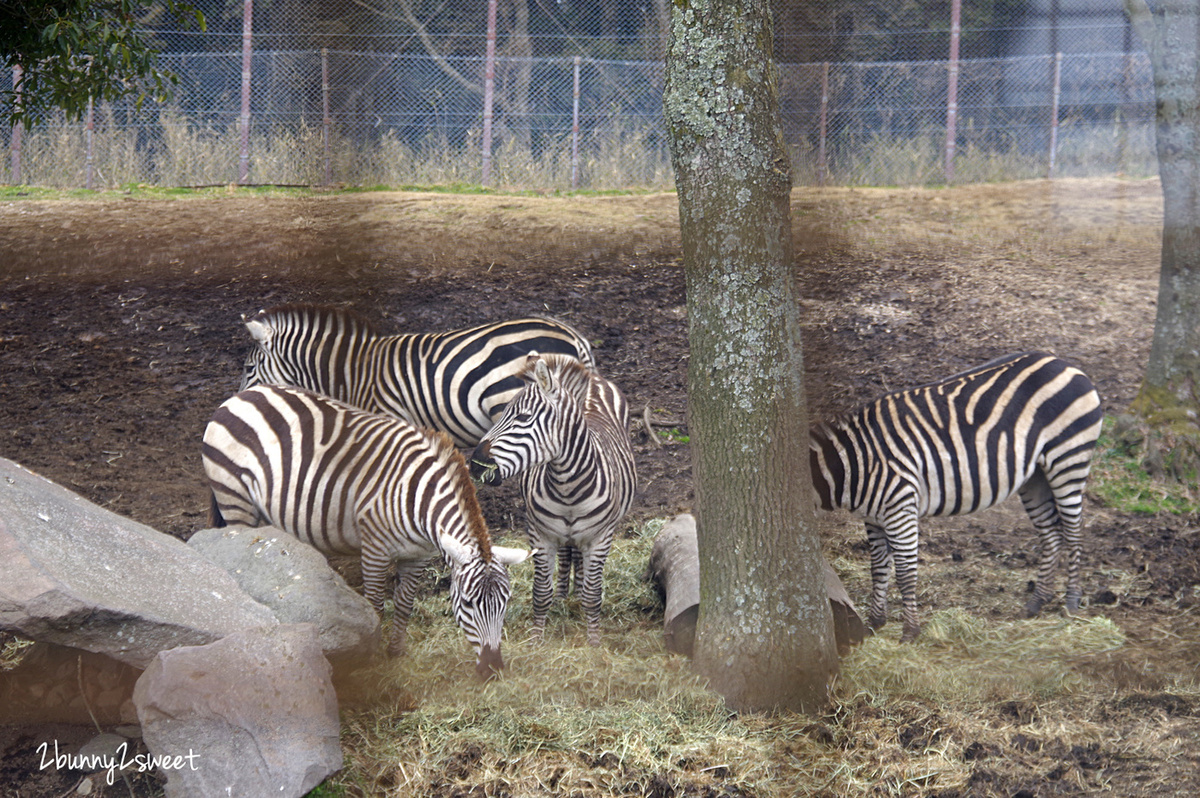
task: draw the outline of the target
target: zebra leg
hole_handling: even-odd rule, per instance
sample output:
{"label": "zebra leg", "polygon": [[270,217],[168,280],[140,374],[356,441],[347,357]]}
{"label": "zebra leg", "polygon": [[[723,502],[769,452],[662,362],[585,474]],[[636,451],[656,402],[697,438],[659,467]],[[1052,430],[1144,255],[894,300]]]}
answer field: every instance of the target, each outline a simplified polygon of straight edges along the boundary
{"label": "zebra leg", "polygon": [[393,595],[393,618],[391,634],[388,646],[388,655],[394,657],[402,656],[406,652],[407,626],[420,584],[424,563],[413,565],[399,565],[397,569],[397,580]]}
{"label": "zebra leg", "polygon": [[601,536],[599,545],[589,546],[581,552],[583,576],[582,583],[577,582],[577,590],[585,616],[587,625],[587,641],[589,646],[596,647],[601,645],[600,621],[603,587],[602,578],[604,565],[611,545],[612,530],[608,535]]}
{"label": "zebra leg", "polygon": [[1071,474],[1055,476],[1068,478],[1050,480],[1058,515],[1062,542],[1066,545],[1067,565],[1067,583],[1065,609],[1069,614],[1078,611],[1081,601],[1081,583],[1080,579],[1082,552],[1081,523],[1084,476],[1079,476],[1079,470],[1075,469]]}
{"label": "zebra leg", "polygon": [[[1039,558],[1034,593],[1026,604],[1025,611],[1026,617],[1033,617],[1039,614],[1042,608],[1053,596],[1053,576],[1062,540],[1060,515],[1053,491],[1042,469],[1038,467],[1032,476],[1018,491],[1024,508],[1038,533],[1039,543]],[[1076,530],[1079,524],[1076,516]]]}
{"label": "zebra leg", "polygon": [[[547,615],[553,598],[552,572],[559,553],[558,545],[545,541],[534,542],[531,535],[530,540],[534,550],[534,563],[535,569],[532,594],[533,624],[531,634],[532,640],[539,641],[543,638]],[[569,550],[564,550],[564,556],[570,561]]]}
{"label": "zebra leg", "polygon": [[[915,507],[906,505],[888,515],[886,532],[881,533],[885,536],[894,567],[897,585],[903,602],[903,627],[901,642],[913,641],[919,634],[921,629],[918,617],[916,592],[918,557],[918,515]],[[886,563],[882,563],[883,573],[886,574]]]}
{"label": "zebra leg", "polygon": [[866,525],[867,536],[870,549],[872,592],[868,616],[868,624],[871,629],[880,629],[887,623],[887,598],[892,560],[891,547],[883,527],[869,522]]}
{"label": "zebra leg", "polygon": [[559,550],[558,563],[557,588],[555,594],[555,599],[564,600],[569,595],[572,572],[574,570],[576,587],[578,591],[580,571],[581,555],[577,547],[565,547]]}

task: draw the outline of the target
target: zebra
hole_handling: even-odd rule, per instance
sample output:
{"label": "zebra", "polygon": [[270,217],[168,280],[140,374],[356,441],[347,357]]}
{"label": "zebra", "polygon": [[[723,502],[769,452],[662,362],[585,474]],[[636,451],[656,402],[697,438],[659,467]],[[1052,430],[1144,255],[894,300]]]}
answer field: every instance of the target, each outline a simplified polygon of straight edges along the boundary
{"label": "zebra", "polygon": [[425,564],[441,555],[451,569],[451,604],[456,621],[477,653],[476,672],[485,678],[504,667],[500,649],[502,626],[511,590],[506,567],[524,560],[528,551],[492,545],[463,456],[444,434],[418,429],[400,419],[366,412],[308,390],[276,386],[256,386],[227,399],[214,414],[203,435],[202,458],[212,496],[214,525],[276,526],[328,555],[360,553],[364,593],[376,611],[382,613],[389,564],[397,564],[390,655],[405,652],[407,624]]}
{"label": "zebra", "polygon": [[255,345],[246,359],[240,391],[264,383],[306,388],[370,411],[395,415],[415,425],[446,432],[460,449],[474,447],[523,385],[517,375],[529,350],[570,355],[591,368],[595,366],[589,342],[576,330],[557,320],[532,317],[492,323],[444,332],[381,336],[364,317],[342,308],[309,304],[289,304],[266,309],[243,321]]}
{"label": "zebra", "polygon": [[1090,379],[1077,368],[1049,354],[1034,352],[1008,355],[931,384],[891,393],[834,421],[813,425],[810,431],[810,466],[815,493],[822,509],[845,508],[864,518],[870,550],[872,590],[868,624],[877,629],[886,622],[889,563],[894,563],[896,581],[903,600],[903,642],[919,635],[916,592],[919,517],[965,514],[988,508],[1017,493],[1039,536],[1040,554],[1035,591],[1025,607],[1028,618],[1037,615],[1053,594],[1053,574],[1061,548],[1067,549],[1066,610],[1074,613],[1080,606],[1081,513],[1082,497],[1102,419],[1101,400]]}
{"label": "zebra", "polygon": [[500,420],[483,438],[470,457],[472,475],[491,485],[520,472],[535,570],[533,590],[533,639],[542,638],[552,594],[551,569],[560,552],[560,596],[565,592],[564,580],[574,561],[578,563],[576,588],[586,617],[588,645],[599,646],[603,569],[618,524],[632,506],[637,474],[628,431],[628,405],[618,386],[578,362],[560,355],[529,353],[523,377],[530,382],[509,404]]}

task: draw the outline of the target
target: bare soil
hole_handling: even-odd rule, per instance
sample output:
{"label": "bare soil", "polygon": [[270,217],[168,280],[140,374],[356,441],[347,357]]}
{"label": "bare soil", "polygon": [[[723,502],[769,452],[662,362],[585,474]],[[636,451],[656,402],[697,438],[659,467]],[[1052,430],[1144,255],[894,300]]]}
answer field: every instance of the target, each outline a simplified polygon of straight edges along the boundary
{"label": "bare soil", "polygon": [[[0,201],[0,453],[104,506],[183,539],[206,525],[208,500],[200,466],[199,439],[211,412],[237,388],[248,341],[239,316],[282,302],[309,301],[350,305],[392,332],[436,330],[526,314],[549,314],[570,322],[592,339],[600,367],[630,398],[640,482],[634,517],[662,517],[690,508],[692,496],[686,429],[687,322],[675,195],[567,198],[388,193],[250,196],[232,193],[172,199],[108,196],[93,199]],[[810,412],[822,416],[1015,350],[1049,350],[1076,362],[1094,379],[1111,414],[1133,399],[1145,362],[1154,317],[1161,209],[1156,181],[1039,181],[952,189],[803,189],[794,195],[797,282],[804,312]],[[1103,786],[1120,795],[1143,794],[1141,784],[1160,785],[1154,794],[1200,795],[1200,709],[1170,686],[1197,676],[1200,542],[1196,517],[1125,514],[1090,502],[1086,511],[1085,597],[1124,629],[1131,646],[1112,664],[1114,698],[1102,712],[1112,734],[1094,750],[1015,743],[977,755],[973,795],[1086,794]],[[923,611],[958,606],[1006,617],[1017,614],[1033,570],[1033,532],[1016,506],[925,525],[921,582]],[[61,794],[76,782],[36,768],[28,734],[8,735],[0,796]],[[822,521],[828,555],[866,562],[861,530],[845,517],[827,516]],[[1129,754],[1119,741],[1149,713],[1161,718],[1162,760]],[[520,521],[520,503],[512,489],[480,494],[493,528],[511,528]],[[654,445],[641,418],[647,409],[657,428],[677,431]]]}

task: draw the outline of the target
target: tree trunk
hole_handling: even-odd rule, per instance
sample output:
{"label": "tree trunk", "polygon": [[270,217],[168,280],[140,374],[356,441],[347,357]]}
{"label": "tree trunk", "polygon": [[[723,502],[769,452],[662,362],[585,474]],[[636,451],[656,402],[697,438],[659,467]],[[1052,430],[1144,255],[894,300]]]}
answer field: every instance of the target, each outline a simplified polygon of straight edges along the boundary
{"label": "tree trunk", "polygon": [[1200,416],[1200,71],[1198,67],[1198,6],[1194,0],[1163,0],[1151,11],[1144,0],[1126,0],[1127,12],[1149,51],[1154,75],[1156,102],[1157,151],[1164,202],[1164,224],[1156,321],[1145,377],[1133,410],[1149,424],[1147,465],[1176,478],[1194,480],[1200,457],[1200,436],[1196,421]]}
{"label": "tree trunk", "polygon": [[[677,516],[665,525],[656,537],[644,579],[655,585],[664,602],[664,642],[669,651],[691,657],[693,653],[700,595],[699,564],[694,516],[685,512]],[[833,617],[837,650],[840,657],[848,654],[852,646],[863,642],[866,636],[866,628],[839,577],[827,561],[823,561],[825,584]]]}
{"label": "tree trunk", "polygon": [[807,426],[798,309],[792,277],[789,161],[783,142],[776,73],[771,57],[771,18],[768,0],[675,0],[672,16],[664,104],[679,197],[689,320],[689,428],[691,432],[701,584],[695,665],[734,710],[790,709],[812,711],[824,707],[837,661],[808,471]]}

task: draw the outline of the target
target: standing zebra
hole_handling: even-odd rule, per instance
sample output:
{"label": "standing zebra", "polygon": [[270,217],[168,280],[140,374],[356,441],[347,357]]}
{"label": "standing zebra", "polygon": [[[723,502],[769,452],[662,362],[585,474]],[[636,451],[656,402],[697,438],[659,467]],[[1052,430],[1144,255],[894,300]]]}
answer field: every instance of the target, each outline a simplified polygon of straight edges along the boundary
{"label": "standing zebra", "polygon": [[533,619],[535,639],[542,636],[552,595],[552,568],[560,548],[564,548],[563,568],[570,568],[571,554],[579,553],[582,584],[576,587],[586,616],[589,645],[599,646],[603,567],[612,544],[616,526],[631,506],[637,476],[628,431],[628,404],[619,389],[594,371],[567,357],[530,353],[524,377],[531,382],[511,401],[500,421],[484,437],[470,458],[472,473],[490,485],[521,472],[531,547],[534,553]]}
{"label": "standing zebra", "polygon": [[418,429],[399,419],[368,413],[306,390],[261,385],[233,396],[219,407],[204,432],[202,454],[213,497],[214,525],[273,525],[331,555],[360,552],[365,596],[382,613],[388,565],[397,563],[393,628],[388,652],[397,655],[404,652],[407,626],[424,564],[441,554],[451,568],[451,602],[455,618],[477,653],[476,673],[484,677],[503,667],[499,639],[511,589],[506,566],[522,561],[529,552],[492,545],[463,457],[445,435]]}
{"label": "standing zebra", "polygon": [[367,410],[398,416],[416,425],[446,432],[462,449],[476,444],[523,385],[518,375],[530,350],[566,354],[592,367],[593,361],[589,343],[572,327],[552,319],[526,318],[437,333],[380,336],[364,317],[337,307],[295,304],[269,308],[243,321],[255,344],[246,361],[240,391],[262,383],[303,387]]}
{"label": "standing zebra", "polygon": [[920,632],[915,598],[919,517],[965,514],[993,506],[1017,492],[1039,535],[1040,551],[1036,588],[1025,609],[1032,618],[1053,595],[1053,573],[1061,547],[1066,547],[1068,575],[1066,601],[1068,612],[1080,605],[1080,525],[1082,497],[1102,419],[1099,396],[1091,381],[1079,369],[1043,352],[1008,355],[939,382],[887,395],[840,419],[811,428],[810,458],[814,489],[823,509],[844,508],[864,517],[871,554],[872,596],[868,622],[876,629],[886,622],[889,563],[893,563],[904,606],[902,640],[913,640]]}

